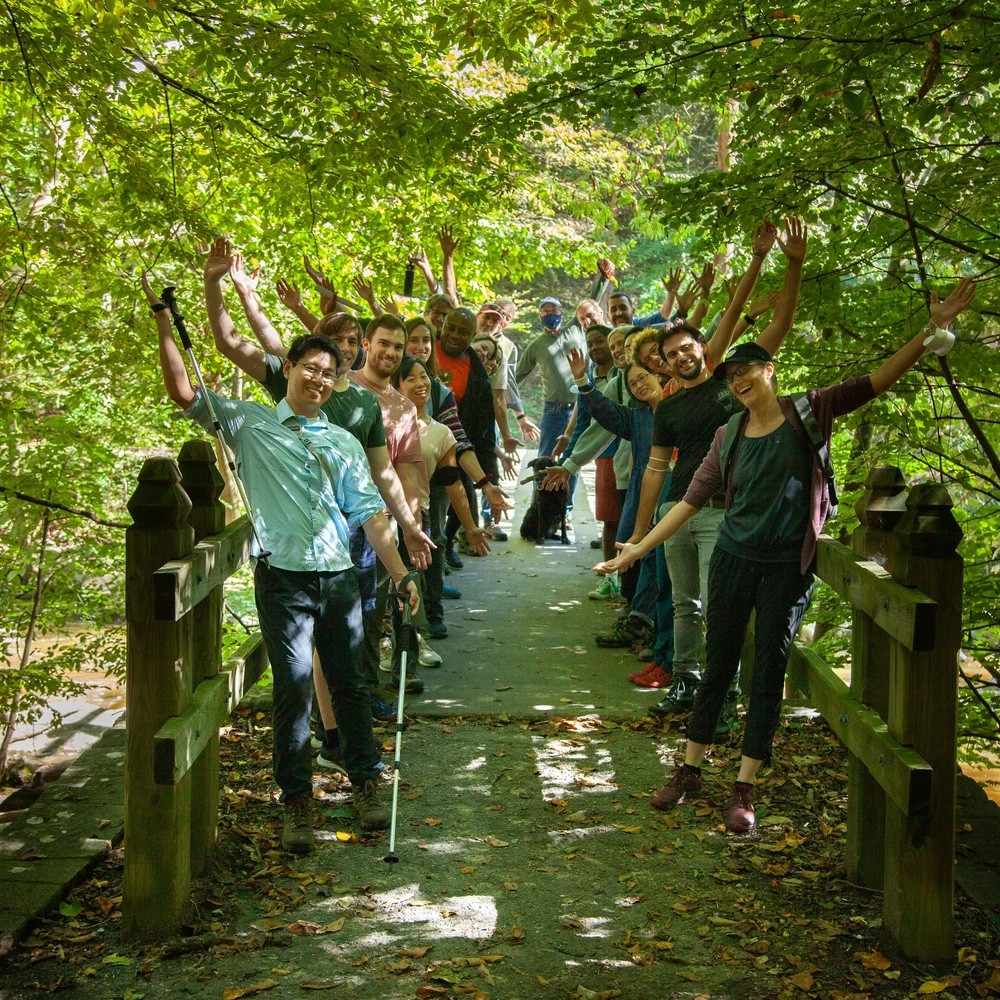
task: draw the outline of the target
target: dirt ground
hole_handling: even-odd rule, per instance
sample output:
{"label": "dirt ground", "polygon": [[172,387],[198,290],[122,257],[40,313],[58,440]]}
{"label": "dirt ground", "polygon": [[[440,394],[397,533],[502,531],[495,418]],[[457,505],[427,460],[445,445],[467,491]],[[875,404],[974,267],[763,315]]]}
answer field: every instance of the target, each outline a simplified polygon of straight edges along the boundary
{"label": "dirt ground", "polygon": [[404,734],[396,865],[384,863],[389,835],[360,833],[342,780],[316,781],[319,849],[297,861],[279,851],[281,809],[273,799],[268,718],[246,711],[225,734],[222,817],[215,865],[195,887],[192,923],[164,946],[130,948],[120,937],[121,853],[81,886],[0,970],[0,996],[13,1000],[55,990],[66,998],[296,997],[319,993],[360,998],[461,997],[519,1000],[548,997],[909,997],[926,993],[957,997],[1000,995],[996,942],[977,910],[959,899],[956,961],[946,966],[919,966],[895,956],[882,934],[879,897],[846,883],[842,868],[846,779],[842,748],[821,721],[787,716],[775,750],[782,763],[767,773],[759,794],[760,834],[746,839],[725,834],[721,821],[738,755],[738,738],[716,749],[707,769],[705,800],[664,815],[649,808],[648,797],[681,744],[679,730],[644,721],[617,723],[594,717],[501,722],[462,718],[413,722]]}

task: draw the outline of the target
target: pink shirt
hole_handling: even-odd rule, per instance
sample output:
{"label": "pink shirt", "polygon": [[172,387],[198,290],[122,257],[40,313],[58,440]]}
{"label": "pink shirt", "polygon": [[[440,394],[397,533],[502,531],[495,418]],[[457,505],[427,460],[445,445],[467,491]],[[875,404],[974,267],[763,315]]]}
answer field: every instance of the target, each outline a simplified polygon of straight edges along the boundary
{"label": "pink shirt", "polygon": [[392,386],[380,386],[365,377],[361,370],[352,370],[347,373],[348,380],[373,392],[378,399],[381,408],[389,458],[394,467],[401,463],[413,463],[423,467],[423,458],[416,407]]}

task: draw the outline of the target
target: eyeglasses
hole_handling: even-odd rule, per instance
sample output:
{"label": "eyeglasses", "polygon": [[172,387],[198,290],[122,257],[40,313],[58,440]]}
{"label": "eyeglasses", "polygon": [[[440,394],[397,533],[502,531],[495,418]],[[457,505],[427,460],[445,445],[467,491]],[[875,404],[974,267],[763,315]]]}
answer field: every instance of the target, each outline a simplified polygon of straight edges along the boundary
{"label": "eyeglasses", "polygon": [[336,370],[331,368],[322,368],[310,363],[293,363],[293,367],[297,365],[303,368],[304,373],[311,379],[320,379],[323,385],[329,386],[334,384],[337,378]]}
{"label": "eyeglasses", "polygon": [[634,376],[628,381],[628,388],[634,391],[643,384],[654,378],[654,376],[648,373]]}
{"label": "eyeglasses", "polygon": [[751,369],[762,365],[762,362],[751,362],[740,365],[735,368],[728,370],[725,376],[725,381],[731,384],[737,378],[747,374]]}

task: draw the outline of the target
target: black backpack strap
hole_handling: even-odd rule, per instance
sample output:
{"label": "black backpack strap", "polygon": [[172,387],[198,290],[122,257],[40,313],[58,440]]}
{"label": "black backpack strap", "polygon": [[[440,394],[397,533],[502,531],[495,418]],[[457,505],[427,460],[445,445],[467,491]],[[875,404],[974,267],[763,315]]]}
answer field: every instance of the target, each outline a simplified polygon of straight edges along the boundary
{"label": "black backpack strap", "polygon": [[734,446],[740,433],[741,425],[747,414],[744,410],[734,414],[730,417],[725,426],[726,428],[720,449],[719,460],[724,489],[727,494],[731,471],[731,466],[734,456]]}
{"label": "black backpack strap", "polygon": [[838,499],[829,444],[823,435],[806,393],[797,393],[790,396],[810,443],[817,454],[827,482],[828,491],[831,513],[835,513],[838,506]]}

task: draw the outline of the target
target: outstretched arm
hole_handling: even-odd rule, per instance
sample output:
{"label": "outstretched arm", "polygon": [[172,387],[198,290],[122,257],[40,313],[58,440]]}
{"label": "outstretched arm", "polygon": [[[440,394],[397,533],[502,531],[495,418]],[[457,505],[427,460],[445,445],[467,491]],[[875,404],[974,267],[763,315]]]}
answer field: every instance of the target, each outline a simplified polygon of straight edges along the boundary
{"label": "outstretched arm", "polygon": [[799,294],[804,259],[807,247],[807,228],[797,217],[785,218],[785,237],[784,241],[779,237],[777,241],[787,260],[784,284],[771,321],[756,340],[757,345],[764,347],[774,357],[792,327]]}
{"label": "outstretched arm", "polygon": [[613,559],[599,563],[593,568],[596,572],[604,574],[627,570],[631,565],[647,553],[670,538],[685,522],[698,512],[699,508],[680,500],[654,527],[640,542],[634,544],[629,542],[615,542],[620,553]]}
{"label": "outstretched arm", "polygon": [[319,320],[305,305],[299,287],[283,279],[278,279],[275,288],[279,301],[287,308],[292,311],[309,332],[312,332]]}
{"label": "outstretched arm", "polygon": [[[195,401],[195,393],[190,382],[182,355],[174,339],[168,309],[164,308],[154,311],[158,337],[160,366],[168,396],[181,408],[186,409]],[[147,273],[144,272],[140,278],[147,302],[150,307],[164,305],[151,289]]]}
{"label": "outstretched arm", "polygon": [[940,329],[944,329],[963,311],[972,303],[977,287],[971,278],[964,278],[943,302],[939,301],[937,294],[932,292],[929,324],[899,350],[884,362],[870,376],[875,395],[879,395],[887,390],[912,367],[918,362],[925,352],[924,341]]}
{"label": "outstretched arm", "polygon": [[707,345],[707,351],[713,363],[717,364],[723,359],[731,344],[745,304],[758,278],[761,267],[777,236],[777,229],[769,220],[765,220],[759,228],[755,231],[752,244],[752,257],[747,272],[739,283],[716,331]]}
{"label": "outstretched arm", "polygon": [[[407,572],[397,549],[390,526],[384,514],[379,512],[363,523],[362,527],[377,557],[392,579],[397,588]],[[404,592],[407,598],[412,613],[416,613],[419,607],[419,591],[414,581],[410,580]]]}

